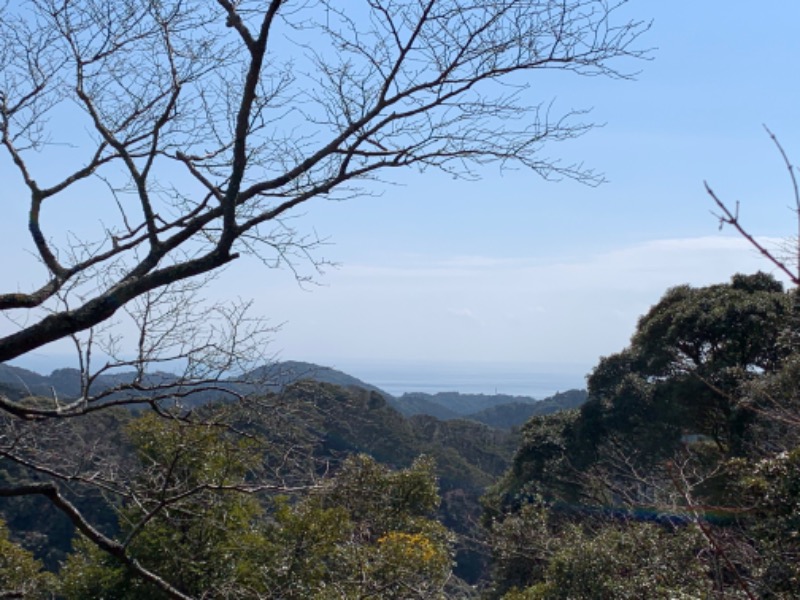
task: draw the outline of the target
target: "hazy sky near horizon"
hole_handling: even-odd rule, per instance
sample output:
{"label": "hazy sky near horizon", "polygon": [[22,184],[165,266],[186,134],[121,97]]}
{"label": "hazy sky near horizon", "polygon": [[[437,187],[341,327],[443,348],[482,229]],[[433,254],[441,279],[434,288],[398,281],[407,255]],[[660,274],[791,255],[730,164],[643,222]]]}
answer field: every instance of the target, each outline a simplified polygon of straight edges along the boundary
{"label": "hazy sky near horizon", "polygon": [[[605,125],[581,138],[547,148],[549,156],[581,160],[605,174],[609,182],[594,189],[570,181],[548,182],[525,170],[502,174],[490,167],[480,182],[455,181],[437,173],[409,176],[400,187],[388,187],[381,197],[307,206],[305,220],[332,242],[321,254],[339,264],[307,291],[299,290],[287,274],[261,272],[246,288],[262,312],[285,324],[274,340],[281,357],[317,360],[344,367],[363,361],[505,362],[572,365],[589,369],[599,357],[624,348],[640,316],[671,286],[687,283],[698,285],[725,281],[734,273],[771,268],[728,228],[720,231],[702,183],[706,180],[725,200],[741,200],[741,214],[754,233],[777,240],[795,235],[790,182],[780,158],[762,125],[775,132],[788,152],[800,162],[800,81],[798,77],[800,4],[771,0],[759,2],[632,1],[626,14],[654,22],[641,43],[654,49],[635,81],[572,78],[564,89],[542,89],[542,98],[568,108],[593,107],[591,118]],[[240,281],[236,266],[223,276],[232,284]]]}
{"label": "hazy sky near horizon", "polygon": [[[756,4],[742,1],[634,0],[624,9],[627,16],[654,21],[640,45],[653,48],[650,61],[639,63],[636,81],[615,81],[598,78],[561,78],[559,87],[538,86],[535,72],[529,81],[544,102],[554,99],[556,109],[593,108],[590,119],[603,125],[583,137],[545,148],[547,156],[580,161],[605,174],[608,182],[594,189],[571,181],[547,182],[524,169],[503,173],[489,166],[480,182],[457,181],[436,172],[396,174],[380,195],[339,202],[315,201],[306,205],[296,225],[330,240],[316,255],[339,264],[316,278],[317,285],[300,287],[287,270],[269,270],[251,259],[236,260],[207,292],[221,301],[233,295],[254,300],[254,310],[282,326],[274,335],[273,350],[281,358],[319,362],[348,370],[363,362],[439,362],[547,364],[587,371],[600,357],[624,348],[640,316],[671,286],[687,283],[698,285],[726,281],[733,273],[771,269],[729,229],[719,230],[702,183],[706,179],[724,200],[740,201],[743,220],[754,234],[777,241],[796,234],[790,183],[781,159],[761,124],[776,132],[788,153],[800,163],[800,82],[798,78],[800,3],[768,0]],[[14,278],[13,259],[0,269]],[[14,174],[0,162],[0,179]]]}

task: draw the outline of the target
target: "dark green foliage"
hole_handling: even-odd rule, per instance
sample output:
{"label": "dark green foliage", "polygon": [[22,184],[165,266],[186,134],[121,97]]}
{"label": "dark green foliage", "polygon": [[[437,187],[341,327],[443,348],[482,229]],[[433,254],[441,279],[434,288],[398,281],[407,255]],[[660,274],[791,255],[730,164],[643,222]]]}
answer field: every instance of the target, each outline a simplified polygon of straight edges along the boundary
{"label": "dark green foliage", "polygon": [[503,429],[510,429],[521,426],[533,416],[550,414],[579,407],[586,401],[587,395],[586,390],[570,390],[566,392],[560,392],[548,398],[533,403],[525,402],[517,402],[497,405],[478,412],[469,414],[467,418],[495,427]]}
{"label": "dark green foliage", "polygon": [[658,447],[671,451],[684,433],[709,436],[724,450],[735,450],[753,415],[735,400],[744,384],[778,368],[789,353],[777,343],[791,320],[791,296],[783,292],[781,284],[762,272],[751,276],[736,275],[731,283],[698,288],[682,286],[671,289],[640,321],[629,348],[618,354],[602,359],[589,378],[589,402],[594,404],[591,417],[598,422],[589,428],[621,433],[655,459],[659,458]]}
{"label": "dark green foliage", "polygon": [[589,378],[589,399],[578,411],[531,419],[522,430],[522,442],[507,473],[485,497],[485,520],[492,529],[495,558],[494,596],[512,599],[654,598],[695,597],[795,599],[800,588],[798,529],[800,414],[800,349],[795,311],[796,291],[787,293],[773,277],[760,273],[750,276],[736,275],[729,284],[694,288],[683,286],[671,289],[641,320],[628,348],[602,359]]}
{"label": "dark green foliage", "polygon": [[730,284],[722,284],[699,288],[682,286],[671,289],[649,313],[640,319],[636,333],[632,339],[632,346],[643,359],[643,370],[650,376],[662,376],[698,370],[709,374],[729,368],[770,370],[776,366],[781,358],[776,342],[790,312],[789,295],[784,293],[781,284],[768,275],[758,273],[752,276],[736,275]]}
{"label": "dark green foliage", "polygon": [[573,410],[532,418],[521,431],[522,440],[513,460],[511,468],[496,485],[489,489],[483,501],[488,516],[498,517],[509,510],[517,510],[533,499],[543,498],[548,501],[560,498],[571,499],[575,493],[572,472],[569,462],[569,453],[572,436],[572,429],[578,417],[578,412]]}
{"label": "dark green foliage", "polygon": [[[275,496],[263,508],[252,494],[210,489],[164,504],[164,497],[142,498],[120,511],[123,533],[131,540],[130,551],[139,561],[186,594],[199,598],[255,598],[294,599],[374,596],[384,598],[439,598],[451,575],[451,534],[433,518],[439,501],[432,460],[421,457],[407,469],[393,471],[362,455],[347,459],[338,473],[294,500]],[[190,490],[202,480],[225,486],[240,480],[253,456],[249,449],[236,448],[221,431],[144,418],[132,425],[131,434],[148,477],[167,477],[162,488],[182,496],[182,490]],[[61,571],[65,598],[101,598],[129,599],[166,597],[161,591],[133,576],[127,568],[82,540]]]}
{"label": "dark green foliage", "polygon": [[[95,466],[100,473],[108,464],[123,473],[127,472],[133,459],[131,446],[122,432],[132,417],[128,410],[110,409],[56,424],[44,422],[29,432],[28,436],[20,439],[20,445],[27,444],[32,452],[37,450],[40,444],[49,444],[49,455],[52,459],[51,467],[65,472]],[[15,538],[50,570],[55,570],[71,549],[75,531],[72,522],[43,497],[38,496],[0,498],[0,515],[7,523]],[[103,490],[81,481],[74,481],[64,491],[66,497],[103,533],[112,534],[117,531],[117,522],[114,510]],[[6,458],[0,458],[0,486],[12,485],[16,482],[43,482],[51,480],[46,474],[34,471]]]}
{"label": "dark green foliage", "polygon": [[[409,467],[418,456],[427,455],[434,459],[443,501],[438,513],[442,522],[456,532],[468,538],[479,537],[480,504],[479,499],[486,489],[508,466],[518,439],[514,436],[478,423],[462,420],[440,421],[432,417],[420,415],[406,420],[378,394],[355,388],[342,388],[322,383],[304,381],[287,387],[275,400],[291,408],[313,434],[308,447],[317,460],[326,465],[334,465],[348,455],[362,453],[370,455],[380,462],[400,468]],[[456,575],[475,583],[481,576],[487,550],[479,545],[471,545],[461,549],[456,558]],[[275,428],[265,427],[263,431],[267,436]]]}
{"label": "dark green foliage", "polygon": [[[227,597],[240,588],[246,588],[258,568],[255,562],[261,542],[257,523],[262,511],[255,497],[229,488],[244,484],[247,473],[254,467],[258,459],[256,448],[252,443],[225,434],[225,429],[187,424],[150,413],[131,422],[125,430],[137,455],[139,467],[131,494],[119,512],[120,531],[133,558],[183,592],[195,596]],[[88,544],[81,544],[62,569],[65,594],[68,598],[102,597],[107,594],[117,598],[166,598],[160,590],[135,578],[126,567]]]}
{"label": "dark green foliage", "polygon": [[[294,444],[305,443],[316,458],[328,465],[349,455],[362,453],[370,455],[380,462],[406,468],[422,453],[434,457],[443,485],[481,489],[507,467],[516,442],[514,435],[468,421],[440,421],[432,417],[420,416],[406,419],[379,394],[358,388],[342,388],[334,385],[309,381],[288,385],[280,394],[265,397],[263,404],[286,407],[279,429],[293,431]],[[248,414],[249,424],[267,438],[276,434],[271,415],[254,416]]]}
{"label": "dark green foliage", "polygon": [[740,409],[756,417],[743,432],[741,444],[747,456],[756,457],[769,457],[784,451],[790,451],[800,445],[800,344],[794,354],[787,357],[780,369],[771,373],[767,373],[743,386],[739,400]]}
{"label": "dark green foliage", "polygon": [[470,414],[467,418],[500,429],[510,429],[520,426],[533,416],[538,413],[535,405],[527,403],[508,403],[485,409],[475,413]]}
{"label": "dark green foliage", "polygon": [[628,522],[616,524],[607,524],[592,532],[576,524],[565,527],[548,549],[549,558],[539,583],[519,591],[506,594],[504,600],[622,600],[692,598],[704,598],[710,595],[711,587],[696,556],[703,547],[703,541],[695,531],[684,529],[670,529],[646,523]]}
{"label": "dark green foliage", "polygon": [[[167,427],[139,418],[126,427],[145,481],[142,490],[164,489],[164,472],[189,487],[204,481],[244,484],[276,471],[291,485],[322,481],[312,490],[256,501],[253,496],[207,490],[186,500],[186,510],[160,509],[138,526],[157,497],[142,496],[121,506],[120,534],[136,533],[130,548],[142,562],[185,591],[218,597],[313,598],[372,596],[386,598],[470,597],[462,580],[486,585],[488,598],[556,600],[736,597],[793,599],[800,584],[797,504],[800,497],[800,395],[800,352],[795,344],[794,293],[786,293],[769,275],[736,276],[729,285],[673,288],[641,321],[628,349],[602,359],[589,378],[589,397],[574,391],[543,403],[518,406],[547,410],[571,404],[575,409],[531,417],[515,436],[464,418],[442,421],[422,414],[406,419],[378,392],[305,380],[292,383],[252,404],[209,405],[196,410],[197,417],[231,423],[254,438],[251,446],[221,431]],[[64,570],[64,593],[70,597],[158,598],[159,592],[132,576],[126,568],[81,541]],[[486,582],[487,551],[469,540],[480,540],[478,496],[489,486],[482,513],[494,558],[491,585]],[[455,544],[451,531],[464,536]]]}
{"label": "dark green foliage", "polygon": [[[14,540],[20,543],[22,547],[31,552],[36,559],[41,561],[49,570],[54,571],[70,550],[74,533],[74,527],[70,521],[44,498],[36,495],[16,498],[0,498],[0,513],[13,533]],[[0,474],[0,485],[6,486],[27,474],[14,464],[6,464]],[[88,508],[85,503],[83,508]]]}
{"label": "dark green foliage", "polygon": [[441,420],[449,420],[463,418],[480,422],[496,428],[509,429],[520,426],[532,416],[548,414],[580,406],[586,399],[586,392],[582,390],[569,390],[541,400],[525,396],[513,396],[501,394],[463,394],[456,392],[443,392],[432,394],[417,392],[404,394],[400,397],[390,399],[390,403],[406,416],[429,415]]}
{"label": "dark green foliage", "polygon": [[493,585],[488,597],[509,600],[573,600],[662,598],[705,597],[711,588],[697,554],[704,548],[699,531],[679,525],[650,523],[634,520],[633,515],[621,513],[613,517],[600,511],[579,511],[576,507],[554,505],[533,496],[528,503],[493,524],[492,546],[495,553]]}
{"label": "dark green foliage", "polygon": [[338,474],[293,506],[282,498],[275,503],[274,522],[266,531],[269,553],[264,565],[269,597],[294,599],[375,597],[388,598],[439,598],[450,576],[452,536],[433,518],[439,501],[432,460],[423,457],[417,460],[407,469],[391,471],[363,454],[347,459]]}
{"label": "dark green foliage", "polygon": [[395,408],[407,417],[418,415],[426,415],[434,417],[441,420],[446,420],[458,418],[463,415],[459,411],[439,403],[433,395],[424,393],[406,393],[399,397],[392,400],[392,403]]}
{"label": "dark green foliage", "polygon": [[5,523],[0,520],[0,598],[24,598],[32,600],[51,598],[57,587],[56,579],[52,574],[44,571],[41,563],[33,558],[32,554],[10,540]]}
{"label": "dark green foliage", "polygon": [[[435,394],[421,392],[405,393],[396,399],[396,403],[405,414],[418,414],[431,404],[439,407],[449,413],[463,417],[497,406],[505,404],[522,403],[534,404],[536,400],[532,398],[523,396],[514,396],[503,394],[465,394],[457,392],[439,392]],[[413,407],[420,405],[422,409]]]}
{"label": "dark green foliage", "polygon": [[780,452],[770,457],[757,460],[738,459],[729,466],[735,478],[732,484],[735,504],[747,507],[747,511],[740,514],[739,523],[758,551],[758,559],[753,568],[759,594],[765,598],[793,598],[800,593],[800,504],[800,446],[790,452]]}
{"label": "dark green foliage", "polygon": [[[230,446],[229,465],[258,456],[257,464],[251,462],[248,473],[239,472],[239,479],[279,472],[282,484],[301,486],[338,471],[353,454],[365,453],[397,468],[410,468],[422,453],[435,459],[437,480],[443,499],[435,513],[448,527],[471,538],[478,536],[478,524],[481,511],[478,499],[488,485],[507,467],[517,440],[513,435],[469,421],[442,422],[427,416],[405,419],[376,392],[306,381],[287,386],[281,393],[268,395],[253,403],[209,405],[194,410],[195,420],[235,423],[236,428],[254,436],[255,446],[236,450],[237,446]],[[164,456],[177,449],[168,438],[190,433],[193,428],[164,429],[160,419],[116,409],[67,423],[79,428],[63,439],[50,441],[65,448],[64,457],[78,436],[88,448],[101,441],[113,447],[102,455],[125,468],[124,475],[133,477],[147,464],[151,478],[164,467]],[[226,547],[220,531],[185,523],[175,511],[154,518],[132,547],[144,564],[190,590],[192,585],[212,587],[229,577],[205,565],[218,562],[213,554],[185,551],[206,538],[217,549]],[[54,571],[70,550],[74,532],[72,524],[42,497],[3,500],[6,513],[27,546],[48,559],[47,566]],[[92,581],[101,581],[102,589],[131,590],[119,597],[159,596],[154,587],[142,583],[118,562],[84,542],[79,542],[80,552],[70,558],[72,597],[97,597]],[[138,519],[134,506],[122,500],[121,522],[117,521],[113,496],[77,486],[74,500],[89,519],[108,535],[125,535]],[[206,451],[219,444],[199,430],[182,442],[181,461],[174,466],[172,476],[187,486],[198,479],[191,473],[214,474],[226,463],[210,462]],[[245,514],[239,526],[231,522],[230,539],[237,539],[252,521],[264,520],[254,508],[246,508],[234,495],[227,499],[213,494],[208,498],[198,496],[199,505],[186,508],[192,514],[206,515],[211,522],[230,511]],[[460,544],[457,557],[457,574],[477,583],[484,569],[486,550],[478,545]],[[137,488],[159,490],[160,480],[142,480]],[[167,436],[162,444],[146,442],[160,431]],[[136,506],[145,507],[149,501],[139,498]],[[182,539],[171,537],[176,530],[184,532]],[[68,432],[69,428],[61,427],[52,434]],[[96,574],[76,578],[77,572]],[[20,469],[11,462],[6,467]]]}

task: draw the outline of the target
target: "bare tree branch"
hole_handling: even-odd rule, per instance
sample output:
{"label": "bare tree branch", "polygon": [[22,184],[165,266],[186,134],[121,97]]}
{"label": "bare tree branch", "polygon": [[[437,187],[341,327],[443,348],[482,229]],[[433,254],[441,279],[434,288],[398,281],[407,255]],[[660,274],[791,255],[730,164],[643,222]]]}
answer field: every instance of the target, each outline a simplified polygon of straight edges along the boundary
{"label": "bare tree branch", "polygon": [[12,488],[0,488],[0,497],[13,497],[25,495],[41,495],[45,497],[67,516],[79,531],[100,548],[112,556],[118,559],[144,580],[153,584],[169,596],[181,600],[191,600],[191,596],[186,596],[163,579],[142,566],[137,560],[129,556],[121,544],[110,539],[104,535],[87,522],[79,511],[62,495],[53,483],[40,483],[36,484],[22,485]]}
{"label": "bare tree branch", "polygon": [[732,208],[717,196],[708,183],[704,182],[705,189],[721,212],[712,214],[719,219],[720,229],[725,225],[730,225],[754,248],[788,278],[796,286],[800,286],[800,190],[795,172],[796,168],[790,161],[784,149],[775,135],[765,126],[767,132],[777,149],[789,174],[793,193],[793,209],[797,224],[797,236],[793,244],[793,255],[791,259],[787,260],[779,255],[776,251],[768,248],[763,244],[742,224],[739,213],[740,206],[739,202]]}
{"label": "bare tree branch", "polygon": [[[578,167],[538,157],[545,143],[572,138],[589,127],[551,116],[525,100],[527,83],[516,76],[542,69],[560,69],[585,75],[630,76],[611,65],[612,60],[645,56],[632,46],[648,25],[634,21],[611,24],[620,7],[595,0],[534,4],[524,1],[431,0],[425,3],[366,3],[363,17],[350,17],[325,0],[298,7],[274,0],[265,8],[219,0],[216,9],[203,2],[150,4],[144,13],[127,1],[100,15],[90,4],[40,0],[37,29],[48,33],[49,45],[41,48],[33,41],[5,48],[9,56],[0,114],[3,145],[22,174],[31,194],[31,236],[53,279],[33,293],[0,294],[0,310],[36,308],[49,301],[71,279],[102,265],[119,264],[120,277],[67,312],[51,314],[0,340],[0,361],[104,322],[129,301],[168,283],[214,271],[236,257],[236,242],[258,224],[272,221],[312,198],[333,194],[380,171],[417,165],[465,175],[484,162],[519,163],[546,176],[562,175],[593,183],[596,176]],[[104,172],[117,190],[129,185],[138,201],[140,220],[105,229],[92,257],[64,265],[40,225],[44,201]],[[89,162],[50,187],[38,183],[27,157],[34,146],[17,144],[45,125],[44,115],[69,97],[78,102],[97,139]],[[205,192],[195,201],[191,191],[178,191],[174,202],[164,203],[158,181],[171,163],[179,163]],[[301,49],[300,55],[280,63],[279,53],[287,43]],[[14,89],[24,73],[36,76],[29,85]],[[125,80],[123,71],[136,62],[135,78]],[[182,248],[193,248],[188,259],[176,254]],[[23,19],[13,25],[33,27]]]}
{"label": "bare tree branch", "polygon": [[[376,181],[409,168],[441,170],[456,177],[476,178],[487,164],[525,168],[547,179],[571,178],[593,186],[603,178],[580,164],[564,163],[545,154],[553,143],[571,140],[591,129],[584,109],[558,109],[553,90],[540,97],[532,82],[538,71],[556,70],[580,76],[633,77],[629,60],[647,58],[638,41],[650,25],[623,17],[626,0],[358,0],[346,5],[328,0],[145,0],[23,0],[0,11],[0,150],[24,192],[8,202],[25,203],[29,249],[45,268],[39,282],[5,281],[6,291],[0,294],[0,310],[15,326],[0,338],[0,363],[62,340],[71,341],[78,355],[79,391],[73,397],[13,398],[0,394],[0,455],[45,483],[22,484],[0,491],[0,496],[45,495],[93,544],[175,599],[188,597],[131,557],[131,541],[168,512],[211,493],[251,493],[289,488],[280,471],[296,457],[298,441],[289,439],[266,460],[275,467],[271,479],[226,481],[181,479],[175,470],[185,455],[175,453],[173,470],[154,464],[140,487],[97,457],[103,448],[74,443],[92,456],[82,462],[56,442],[56,428],[96,418],[114,407],[145,406],[165,423],[247,430],[194,407],[211,396],[245,399],[256,386],[235,379],[261,361],[273,326],[248,316],[248,302],[200,302],[200,294],[209,277],[243,254],[253,255],[269,266],[287,266],[304,282],[298,263],[318,271],[327,263],[315,255],[321,239],[295,230],[290,218],[298,207],[317,198],[343,199],[363,194]],[[93,526],[58,486],[91,486],[138,503],[142,511],[123,542],[115,541]],[[182,371],[170,379],[157,371],[168,366]],[[266,402],[258,410],[281,412]],[[55,206],[75,207],[65,216]]]}

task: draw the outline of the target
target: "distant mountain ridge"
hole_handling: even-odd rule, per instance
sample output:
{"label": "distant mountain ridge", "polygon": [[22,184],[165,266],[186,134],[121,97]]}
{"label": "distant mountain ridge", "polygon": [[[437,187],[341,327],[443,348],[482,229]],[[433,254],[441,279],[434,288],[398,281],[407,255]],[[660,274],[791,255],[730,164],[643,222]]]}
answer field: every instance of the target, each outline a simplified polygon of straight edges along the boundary
{"label": "distant mountain ridge", "polygon": [[466,418],[500,429],[508,429],[522,425],[534,416],[539,416],[580,407],[587,399],[588,395],[586,390],[573,389],[565,392],[559,392],[545,399],[533,402],[517,402],[497,405],[469,415]]}
{"label": "distant mountain ridge", "polygon": [[378,392],[386,398],[393,398],[390,394],[379,388],[364,381],[334,368],[307,362],[290,360],[272,363],[255,369],[244,376],[244,380],[252,380],[256,382],[270,382],[265,386],[274,392],[296,381],[309,380],[337,385],[344,387],[357,387],[371,391]]}
{"label": "distant mountain ridge", "polygon": [[[18,396],[31,396],[55,397],[66,400],[78,398],[81,393],[81,375],[79,369],[69,368],[62,368],[52,371],[50,375],[43,375],[26,369],[5,364],[0,364],[0,384]],[[119,386],[124,386],[131,383],[137,375],[132,371],[100,374],[92,383],[92,393],[95,394],[107,391]],[[146,386],[163,386],[167,389],[180,380],[175,373],[156,371],[144,375],[142,383]],[[131,397],[142,397],[148,394],[147,389],[139,390],[128,389],[125,394]],[[206,393],[198,396],[197,404],[218,398],[219,393],[210,394]],[[225,381],[221,387],[225,388]]]}
{"label": "distant mountain ridge", "polygon": [[[504,394],[467,394],[456,392],[441,392],[434,394],[419,392],[407,393],[396,397],[373,385],[334,368],[301,361],[280,361],[260,367],[238,377],[219,382],[218,391],[202,391],[191,397],[187,404],[196,405],[224,398],[224,388],[238,393],[277,392],[298,381],[309,380],[350,388],[359,388],[380,394],[394,408],[406,417],[425,415],[444,420],[466,419],[503,429],[520,426],[532,416],[546,414],[580,406],[587,398],[584,390],[569,390],[541,400],[526,396],[515,396]],[[56,396],[63,399],[76,398],[80,393],[80,373],[77,369],[65,368],[55,370],[49,375],[44,375],[22,368],[0,363],[0,390],[16,397],[29,395]],[[93,384],[94,394],[131,382],[135,376],[133,372],[101,374]],[[145,383],[167,386],[178,381],[178,375],[156,371],[147,375]],[[131,391],[132,396],[145,396],[147,391]]]}
{"label": "distant mountain ridge", "polygon": [[397,403],[401,406],[400,411],[409,416],[423,411],[415,411],[414,406],[425,406],[428,402],[443,407],[455,414],[462,417],[501,405],[508,404],[532,404],[538,401],[530,396],[515,396],[504,394],[471,394],[456,392],[439,392],[435,394],[421,392],[405,393],[397,399]]}
{"label": "distant mountain ridge", "polygon": [[408,417],[421,414],[433,416],[441,420],[465,419],[483,423],[496,428],[508,429],[522,425],[532,416],[542,415],[578,407],[587,400],[587,391],[574,389],[559,393],[541,400],[526,396],[513,396],[501,394],[488,395],[484,394],[462,394],[458,392],[443,392],[432,394],[417,392],[404,394],[391,403],[402,413]]}
{"label": "distant mountain ridge", "polygon": [[[237,377],[220,381],[218,387],[223,390],[227,388],[238,392],[267,391],[275,392],[292,383],[306,379],[347,387],[358,387],[371,391],[375,391],[388,398],[392,398],[389,394],[380,389],[357,378],[331,368],[301,361],[282,361],[263,366]],[[50,375],[44,375],[22,368],[0,363],[0,385],[16,396],[23,395],[56,396],[66,399],[76,399],[81,393],[80,371],[73,368],[63,368],[54,370]],[[136,374],[132,371],[101,374],[92,385],[92,392],[97,393],[132,382]],[[179,375],[163,372],[156,372],[145,375],[145,383],[168,386],[179,381]],[[201,402],[218,399],[219,393],[211,394],[204,392],[197,395]]]}

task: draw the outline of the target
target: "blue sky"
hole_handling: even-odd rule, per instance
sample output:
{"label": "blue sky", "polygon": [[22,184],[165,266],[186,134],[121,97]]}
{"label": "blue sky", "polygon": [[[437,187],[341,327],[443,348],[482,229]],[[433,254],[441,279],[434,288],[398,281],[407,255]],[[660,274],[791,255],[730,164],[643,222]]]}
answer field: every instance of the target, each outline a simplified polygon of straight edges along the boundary
{"label": "blue sky", "polygon": [[[248,289],[261,309],[285,324],[274,340],[280,355],[355,368],[363,361],[504,362],[568,365],[578,371],[590,368],[600,356],[623,349],[639,318],[671,285],[722,282],[735,272],[770,268],[729,230],[719,231],[702,184],[706,179],[723,198],[742,201],[742,215],[755,234],[776,239],[794,235],[789,182],[780,158],[761,125],[769,125],[792,155],[800,157],[800,84],[798,78],[800,4],[773,0],[756,4],[741,2],[631,2],[627,14],[654,21],[643,43],[656,48],[635,82],[572,78],[562,87],[542,90],[543,99],[554,97],[561,107],[593,107],[593,119],[606,125],[577,140],[549,148],[550,156],[581,160],[606,174],[609,183],[593,189],[568,181],[551,183],[525,171],[502,174],[489,168],[480,182],[459,182],[435,173],[409,176],[380,197],[308,206],[304,219],[332,241],[322,254],[339,263],[308,292],[297,288],[287,274],[267,273]],[[224,276],[238,282],[236,268]]]}
{"label": "blue sky", "polygon": [[282,327],[274,336],[273,350],[281,358],[320,362],[357,373],[364,364],[454,363],[544,365],[585,373],[602,356],[624,348],[638,319],[671,285],[722,282],[738,271],[770,270],[731,230],[719,231],[702,184],[706,179],[725,200],[741,200],[743,218],[754,234],[776,240],[794,235],[791,190],[785,169],[761,124],[771,127],[789,153],[800,163],[800,82],[798,78],[800,3],[772,0],[755,3],[738,1],[633,0],[625,9],[629,16],[654,21],[642,44],[653,47],[652,60],[635,66],[642,71],[634,82],[572,77],[530,80],[542,99],[562,108],[594,108],[590,118],[605,125],[578,139],[545,149],[550,157],[581,161],[605,174],[609,182],[594,189],[570,181],[546,182],[533,173],[486,168],[480,182],[457,181],[436,172],[397,175],[381,196],[337,202],[316,201],[306,205],[297,221],[301,230],[316,232],[330,241],[317,255],[339,264],[316,279],[319,285],[300,287],[288,271],[271,271],[246,258],[231,266],[207,292],[222,301],[231,294],[254,299],[254,309]]}

